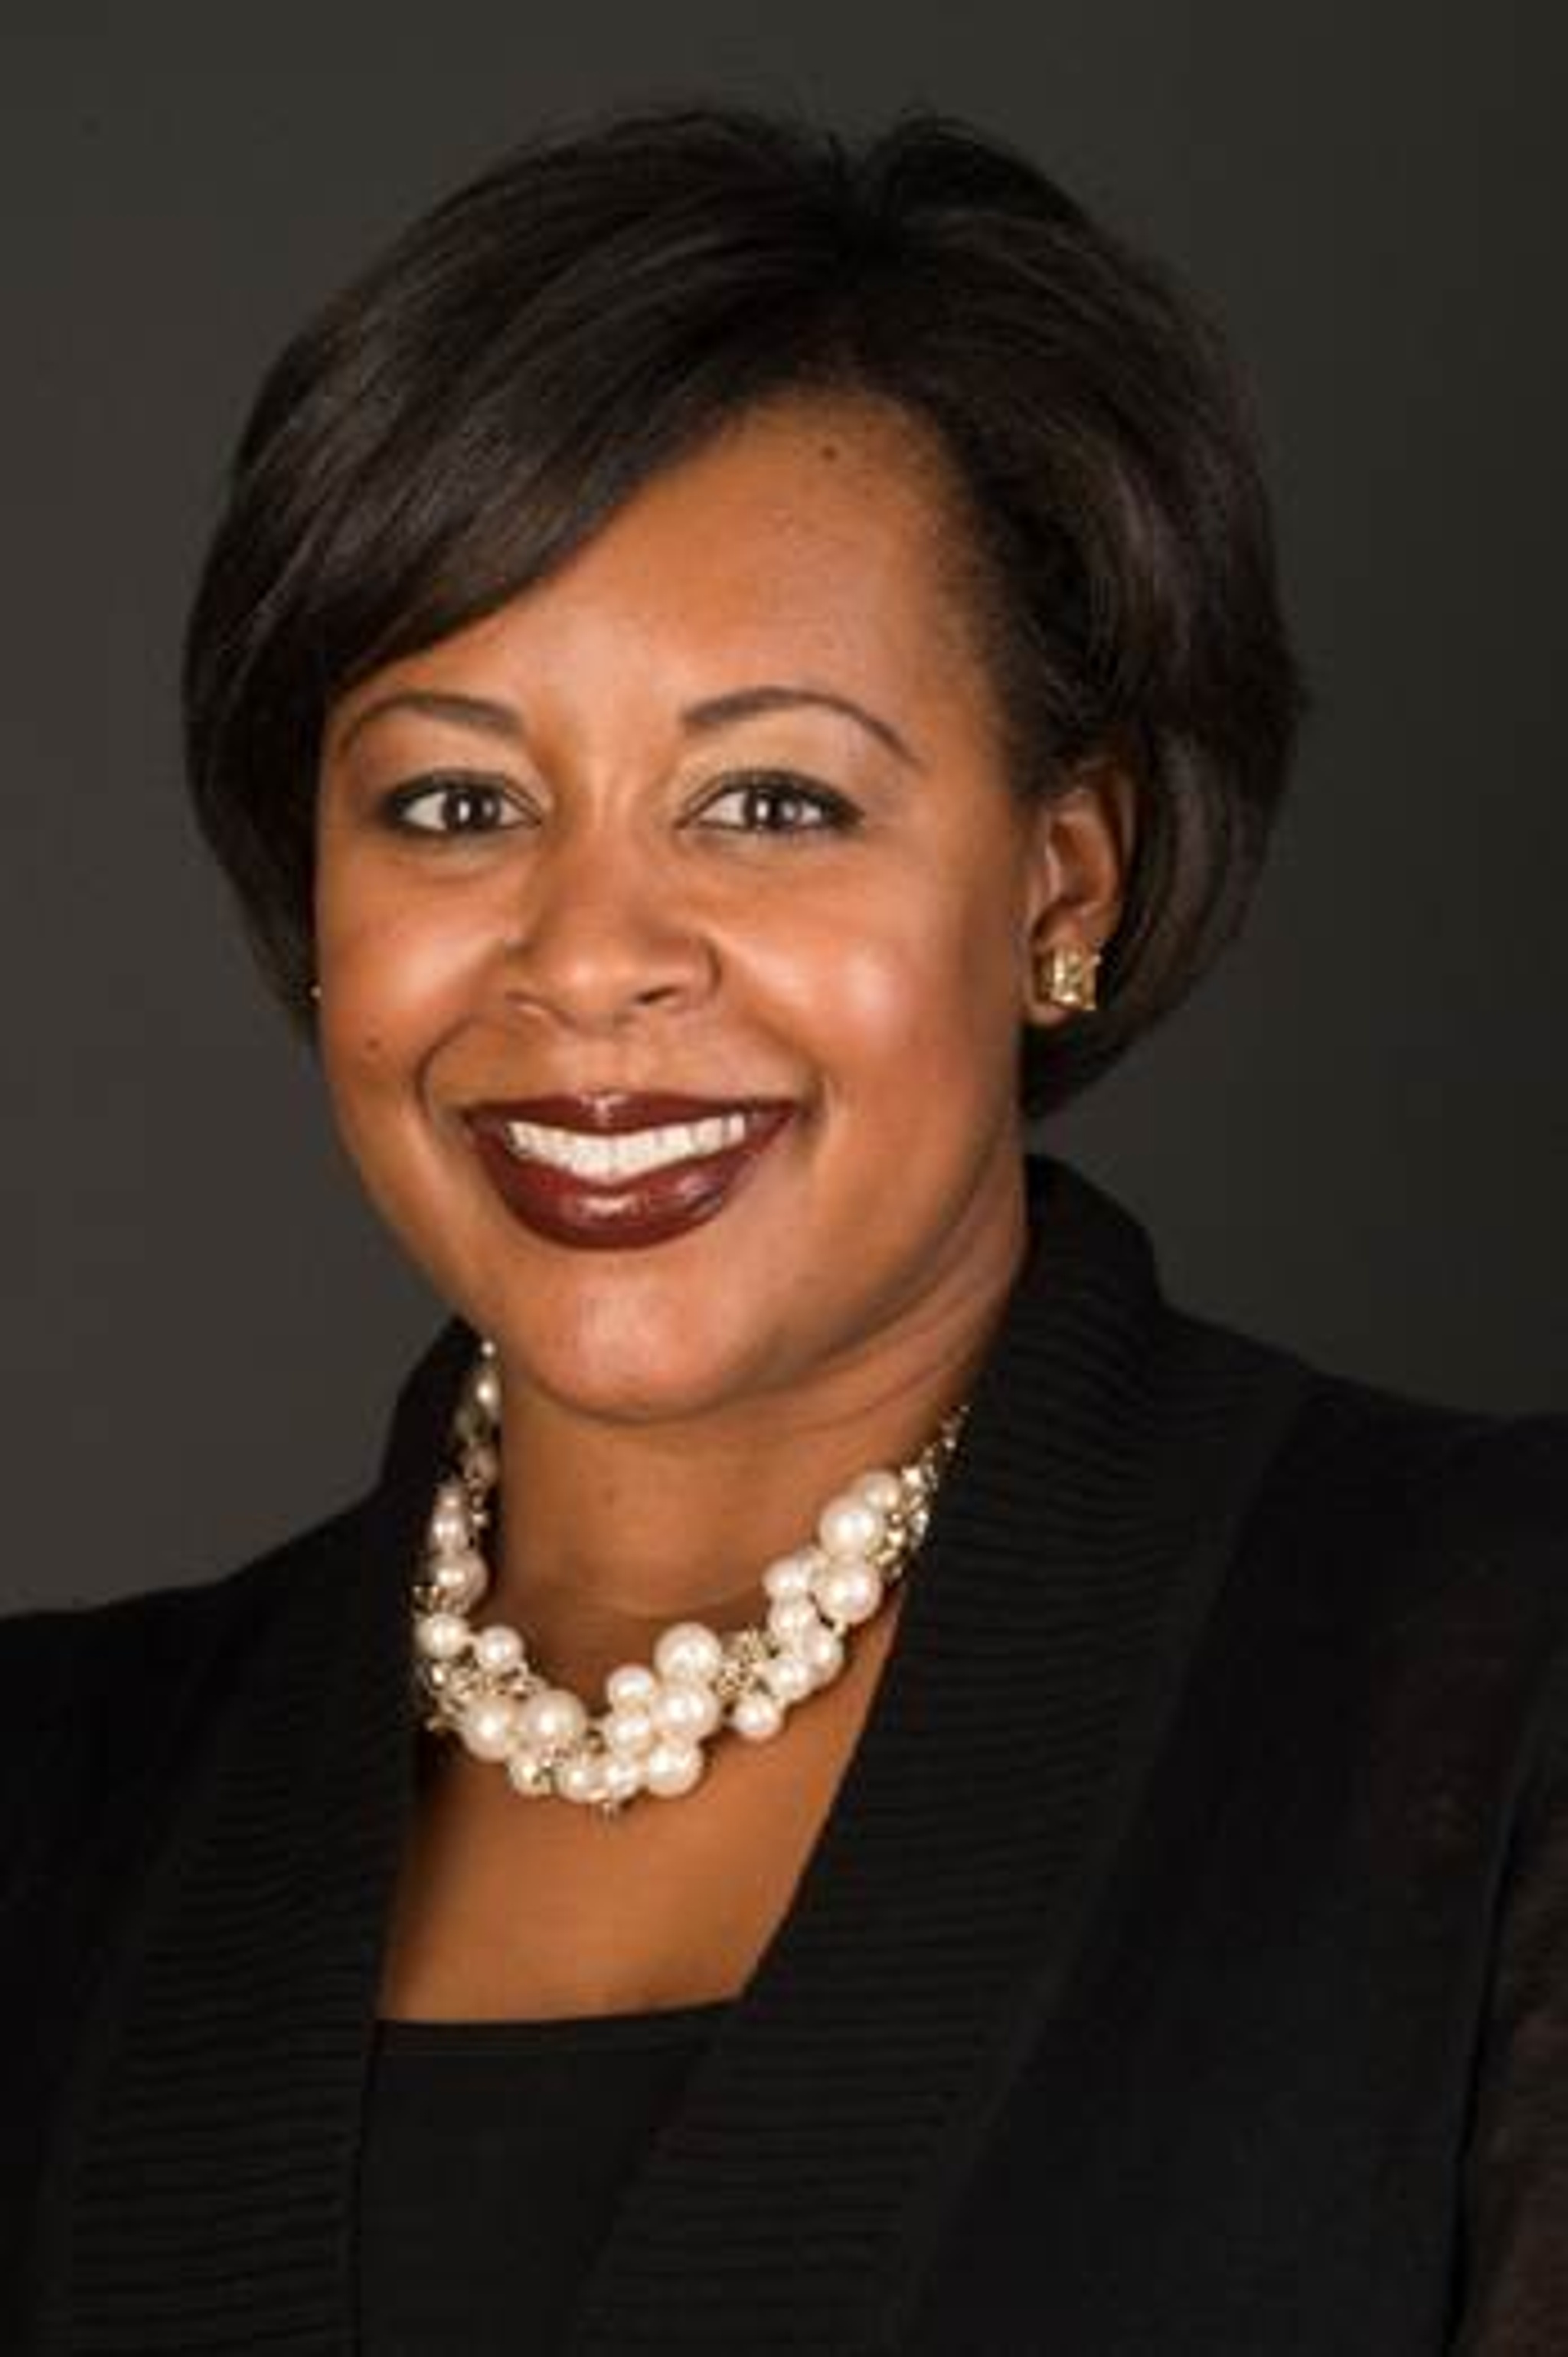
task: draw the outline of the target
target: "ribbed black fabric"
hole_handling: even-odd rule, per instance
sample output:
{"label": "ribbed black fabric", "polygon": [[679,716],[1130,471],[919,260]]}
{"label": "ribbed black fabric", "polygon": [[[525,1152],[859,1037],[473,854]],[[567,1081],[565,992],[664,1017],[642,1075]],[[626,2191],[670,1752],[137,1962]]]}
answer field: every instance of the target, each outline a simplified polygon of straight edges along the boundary
{"label": "ribbed black fabric", "polygon": [[[1067,1164],[1029,1166],[1031,1252],[983,1371],[865,1729],[781,1926],[636,2162],[584,2281],[565,2343],[573,2357],[790,2352],[997,2357],[1046,2348],[1097,2357],[1541,2357],[1568,2310],[1568,1420],[1473,1416],[1355,1384],[1169,1306],[1139,1223]],[[472,1333],[451,1319],[404,1385],[378,1484],[362,1502],[220,1582],[0,1625],[0,2017],[17,2031],[0,2050],[0,2349],[59,2353],[346,2352],[355,2348],[355,2226],[380,1969],[413,1783],[406,1587]]]}
{"label": "ribbed black fabric", "polygon": [[724,2001],[648,2012],[525,2022],[382,2022],[377,2028],[365,2108],[358,2233],[360,2346],[367,2357],[547,2357],[561,2347],[575,2301],[638,2160],[729,2007]]}

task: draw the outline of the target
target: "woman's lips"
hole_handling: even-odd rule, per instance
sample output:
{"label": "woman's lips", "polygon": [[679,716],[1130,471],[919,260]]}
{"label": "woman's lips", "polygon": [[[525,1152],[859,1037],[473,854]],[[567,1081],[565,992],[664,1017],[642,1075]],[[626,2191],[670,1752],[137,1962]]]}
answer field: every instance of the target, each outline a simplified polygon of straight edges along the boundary
{"label": "woman's lips", "polygon": [[522,1224],[549,1240],[580,1249],[628,1249],[653,1245],[704,1222],[723,1208],[794,1114],[794,1105],[787,1103],[749,1113],[746,1135],[736,1146],[632,1176],[596,1180],[513,1153],[492,1122],[479,1119],[469,1124],[480,1162],[504,1205]]}

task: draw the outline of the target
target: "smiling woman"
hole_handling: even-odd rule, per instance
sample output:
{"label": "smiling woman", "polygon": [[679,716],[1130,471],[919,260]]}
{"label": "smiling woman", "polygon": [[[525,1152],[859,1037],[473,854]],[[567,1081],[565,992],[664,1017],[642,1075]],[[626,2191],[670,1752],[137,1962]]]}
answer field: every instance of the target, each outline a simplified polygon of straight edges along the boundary
{"label": "smiling woman", "polygon": [[789,118],[700,104],[648,110],[530,143],[415,224],[288,347],[260,390],[193,610],[185,669],[191,790],[269,985],[319,1056],[334,1117],[367,1195],[452,1312],[404,1383],[377,1483],[355,1507],[209,1584],[0,1628],[0,1755],[16,1793],[0,1992],[29,2050],[0,2129],[0,2342],[56,2350],[670,2351],[1172,2352],[1204,2357],[1527,2357],[1568,2330],[1568,1420],[1491,1417],[1374,1389],[1172,1306],[1139,1222],[1022,1126],[1087,1086],[1184,998],[1237,930],[1256,881],[1307,699],[1284,626],[1245,393],[1197,306],[1015,150],[924,112],[859,145]]}

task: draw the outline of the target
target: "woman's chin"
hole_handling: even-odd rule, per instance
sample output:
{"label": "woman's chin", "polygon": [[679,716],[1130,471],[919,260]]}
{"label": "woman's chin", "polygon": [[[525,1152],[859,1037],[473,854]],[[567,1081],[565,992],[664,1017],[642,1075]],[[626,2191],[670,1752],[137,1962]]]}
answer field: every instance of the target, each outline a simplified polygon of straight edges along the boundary
{"label": "woman's chin", "polygon": [[510,1326],[504,1318],[488,1331],[498,1346],[504,1402],[510,1383],[572,1416],[611,1424],[647,1426],[690,1421],[733,1409],[751,1393],[766,1388],[779,1361],[779,1337],[758,1328],[747,1336],[693,1333],[689,1297],[683,1318],[673,1318],[660,1335],[643,1329],[618,1340],[600,1331],[575,1337],[559,1325],[542,1335],[532,1319]]}

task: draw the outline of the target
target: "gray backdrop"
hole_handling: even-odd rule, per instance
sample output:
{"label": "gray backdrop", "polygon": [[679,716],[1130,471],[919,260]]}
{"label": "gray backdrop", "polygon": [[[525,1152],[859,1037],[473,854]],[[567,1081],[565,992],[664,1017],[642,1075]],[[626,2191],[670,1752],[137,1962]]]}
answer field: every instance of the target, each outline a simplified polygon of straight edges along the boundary
{"label": "gray backdrop", "polygon": [[1467,1405],[1528,1408],[1568,1400],[1561,1225],[1568,1179],[1561,1025],[1568,998],[1562,587],[1564,386],[1563,54],[1556,10],[1231,0],[1190,14],[1140,0],[1065,0],[1014,9],[794,5],[757,27],[719,5],[481,6],[122,10],[81,31],[60,7],[3,38],[5,588],[5,1406],[15,1520],[0,1603],[84,1598],[208,1577],[344,1502],[369,1480],[396,1381],[445,1310],[379,1228],[334,1137],[316,1071],[263,1002],[181,798],[174,690],[178,630],[229,444],[258,371],[301,315],[410,214],[542,118],[610,101],[707,91],[815,103],[852,126],[925,99],[1020,140],[1107,219],[1165,253],[1227,317],[1262,407],[1293,619],[1321,703],[1250,933],[1189,1008],[1084,1106],[1043,1133],[1146,1220],[1176,1297],[1348,1372]]}

